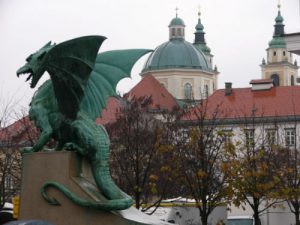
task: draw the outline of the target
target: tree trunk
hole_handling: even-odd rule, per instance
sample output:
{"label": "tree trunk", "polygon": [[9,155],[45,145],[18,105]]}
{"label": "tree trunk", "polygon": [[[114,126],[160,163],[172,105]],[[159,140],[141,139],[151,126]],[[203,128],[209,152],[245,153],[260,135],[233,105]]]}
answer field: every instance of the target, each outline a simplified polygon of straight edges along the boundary
{"label": "tree trunk", "polygon": [[299,219],[300,207],[300,205],[297,203],[293,203],[295,204],[292,204],[294,208],[295,221],[295,225],[300,225],[300,219],[299,221],[300,217]]}
{"label": "tree trunk", "polygon": [[207,217],[206,213],[202,213],[202,214],[201,216],[201,212],[200,214],[202,225],[208,225],[208,215]]}
{"label": "tree trunk", "polygon": [[254,219],[255,225],[261,225],[261,223],[258,212],[254,212]]}
{"label": "tree trunk", "polygon": [[140,207],[140,194],[139,193],[135,193],[135,205],[137,206],[134,206],[138,209],[140,209],[141,205]]}
{"label": "tree trunk", "polygon": [[254,213],[253,217],[254,215],[254,219],[255,225],[261,225],[261,222],[259,216],[259,199],[255,198],[253,198],[254,207],[253,209]]}
{"label": "tree trunk", "polygon": [[300,225],[299,214],[299,210],[300,209],[296,210],[295,215],[295,225]]}
{"label": "tree trunk", "polygon": [[203,201],[202,202],[202,209],[199,205],[199,211],[202,225],[208,225],[208,217],[207,208],[207,204],[205,200]]}

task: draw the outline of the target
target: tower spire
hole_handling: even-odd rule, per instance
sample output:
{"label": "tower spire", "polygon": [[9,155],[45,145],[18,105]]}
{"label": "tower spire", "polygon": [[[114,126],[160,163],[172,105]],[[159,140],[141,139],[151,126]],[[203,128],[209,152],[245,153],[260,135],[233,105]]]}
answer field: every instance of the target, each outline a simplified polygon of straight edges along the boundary
{"label": "tower spire", "polygon": [[276,22],[274,26],[275,28],[273,37],[282,36],[284,33],[284,27],[283,20],[284,20],[282,16],[281,15],[281,5],[280,0],[278,0],[277,9],[278,7],[278,13],[276,19],[275,17],[275,22]]}
{"label": "tower spire", "polygon": [[204,26],[202,25],[200,16],[201,16],[200,6],[198,6],[198,22],[196,26],[195,27],[196,30],[194,34],[195,34],[195,39],[194,44],[203,44],[207,43],[205,41],[205,37]]}
{"label": "tower spire", "polygon": [[286,47],[286,44],[283,36],[284,34],[284,27],[285,25],[283,23],[284,19],[281,14],[281,10],[282,4],[281,6],[280,0],[278,0],[278,4],[277,5],[278,11],[277,15],[275,19],[275,23],[274,28],[273,38],[269,43],[269,47],[271,48],[275,48]]}
{"label": "tower spire", "polygon": [[[201,22],[201,16],[200,5],[198,8],[198,22],[195,27],[195,38],[194,43],[193,43],[196,48],[202,51],[205,55],[209,56],[209,59],[212,56],[210,48],[206,45],[205,36],[204,27],[202,23]],[[210,61],[212,60],[208,60]]]}

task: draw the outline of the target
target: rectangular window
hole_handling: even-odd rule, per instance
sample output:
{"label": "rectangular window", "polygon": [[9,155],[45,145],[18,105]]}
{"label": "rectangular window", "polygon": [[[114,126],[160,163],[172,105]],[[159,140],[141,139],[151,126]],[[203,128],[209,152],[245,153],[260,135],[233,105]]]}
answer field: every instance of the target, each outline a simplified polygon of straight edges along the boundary
{"label": "rectangular window", "polygon": [[295,146],[296,142],[296,133],[295,128],[287,128],[289,129],[285,129],[285,134],[286,146]]}
{"label": "rectangular window", "polygon": [[181,33],[181,29],[179,27],[177,30],[177,36],[181,36],[182,34]]}
{"label": "rectangular window", "polygon": [[223,139],[223,143],[226,144],[232,143],[232,137],[233,135],[232,130],[222,130]]}
{"label": "rectangular window", "polygon": [[173,28],[171,29],[172,35],[173,36],[175,36],[175,28]]}
{"label": "rectangular window", "polygon": [[243,132],[245,132],[245,142],[246,146],[251,147],[249,146],[253,146],[254,142],[254,129],[247,129]]}
{"label": "rectangular window", "polygon": [[266,143],[270,146],[274,145],[275,143],[276,145],[276,129],[267,129],[266,132]]}

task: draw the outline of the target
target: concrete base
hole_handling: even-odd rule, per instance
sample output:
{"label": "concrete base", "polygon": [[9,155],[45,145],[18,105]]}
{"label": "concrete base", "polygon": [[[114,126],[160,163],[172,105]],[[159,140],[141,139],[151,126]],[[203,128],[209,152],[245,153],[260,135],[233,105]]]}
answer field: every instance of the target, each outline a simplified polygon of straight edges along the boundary
{"label": "concrete base", "polygon": [[44,152],[24,154],[23,159],[22,180],[22,184],[20,200],[20,215],[19,219],[24,220],[28,220],[35,219],[48,221],[56,225],[138,225],[153,224],[157,225],[168,224],[150,216],[144,214],[132,207],[127,210],[109,212],[86,208],[76,205],[57,190],[52,188],[48,192],[50,197],[55,197],[61,204],[61,206],[53,206],[48,204],[42,197],[40,193],[40,188],[44,182],[50,180],[58,182],[66,186],[80,197],[92,201],[100,201],[104,198],[98,190],[94,183],[90,170],[89,165],[74,152],[69,152],[63,151],[61,152]]}

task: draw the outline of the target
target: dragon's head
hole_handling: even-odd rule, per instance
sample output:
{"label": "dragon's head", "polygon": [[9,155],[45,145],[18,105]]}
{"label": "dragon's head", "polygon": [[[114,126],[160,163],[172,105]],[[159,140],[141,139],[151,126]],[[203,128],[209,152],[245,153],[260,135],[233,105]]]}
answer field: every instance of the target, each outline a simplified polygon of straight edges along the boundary
{"label": "dragon's head", "polygon": [[32,54],[26,59],[27,63],[25,65],[18,69],[17,74],[17,76],[25,74],[28,75],[26,81],[28,81],[31,79],[30,87],[33,88],[35,87],[39,80],[42,76],[46,69],[47,55],[47,54],[51,48],[52,49],[55,45],[56,44],[51,45],[51,42],[49,42],[39,50],[36,52]]}

